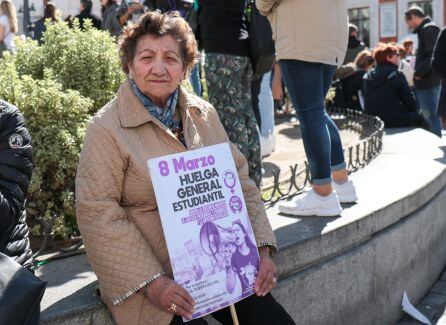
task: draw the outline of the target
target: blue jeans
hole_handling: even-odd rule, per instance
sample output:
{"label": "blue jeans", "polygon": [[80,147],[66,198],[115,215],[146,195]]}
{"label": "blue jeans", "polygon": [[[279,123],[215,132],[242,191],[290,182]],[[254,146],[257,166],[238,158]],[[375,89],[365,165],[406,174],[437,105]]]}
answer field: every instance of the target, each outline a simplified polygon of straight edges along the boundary
{"label": "blue jeans", "polygon": [[271,76],[271,72],[267,72],[263,77],[261,83],[261,87],[259,97],[259,107],[261,118],[262,123],[261,124],[260,134],[265,137],[267,137],[274,134],[274,105],[270,83]]}
{"label": "blue jeans", "polygon": [[440,90],[440,86],[436,86],[428,89],[415,89],[415,94],[421,110],[421,113],[428,123],[430,128],[430,131],[440,137],[442,128],[440,118],[437,113],[437,107],[439,99]]}
{"label": "blue jeans", "polygon": [[189,79],[194,91],[197,96],[201,96],[202,92],[202,87],[200,77],[200,63],[196,63],[192,70],[191,70]]}
{"label": "blue jeans", "polygon": [[319,185],[327,184],[331,182],[331,172],[346,168],[342,145],[338,130],[335,124],[325,111],[325,98],[331,84],[336,67],[320,63],[314,63],[295,60],[280,60],[279,63],[281,68],[283,79],[297,113],[300,124],[303,142],[310,170],[312,184]]}

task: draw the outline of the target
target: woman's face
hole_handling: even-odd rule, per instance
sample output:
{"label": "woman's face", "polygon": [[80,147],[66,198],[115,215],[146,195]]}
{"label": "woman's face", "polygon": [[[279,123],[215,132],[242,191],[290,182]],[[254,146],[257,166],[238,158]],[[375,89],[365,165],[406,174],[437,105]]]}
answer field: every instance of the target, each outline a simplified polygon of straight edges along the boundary
{"label": "woman's face", "polygon": [[100,0],[100,3],[102,7],[105,7],[107,4],[109,0]]}
{"label": "woman's face", "polygon": [[157,105],[163,107],[169,97],[175,90],[183,78],[185,70],[180,54],[179,44],[169,35],[158,37],[150,35],[146,35],[138,38],[135,54],[133,61],[129,64],[130,78],[134,79],[139,89]]}
{"label": "woman's face", "polygon": [[245,241],[245,235],[242,229],[238,224],[234,224],[232,227],[232,230],[236,245],[238,246],[242,245]]}
{"label": "woman's face", "polygon": [[399,61],[399,54],[397,53],[393,53],[393,54],[387,57],[388,61],[393,64],[396,65],[398,65]]}

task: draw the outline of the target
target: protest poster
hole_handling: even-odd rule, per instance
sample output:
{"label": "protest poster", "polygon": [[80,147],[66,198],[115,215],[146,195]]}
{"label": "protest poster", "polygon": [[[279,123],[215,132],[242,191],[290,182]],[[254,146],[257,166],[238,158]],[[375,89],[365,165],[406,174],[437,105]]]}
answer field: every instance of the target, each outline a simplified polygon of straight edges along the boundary
{"label": "protest poster", "polygon": [[148,165],[154,188],[175,281],[189,292],[196,304],[193,319],[200,317],[235,303],[253,294],[259,263],[259,256],[236,168],[229,145],[225,143],[199,149],[148,160]]}

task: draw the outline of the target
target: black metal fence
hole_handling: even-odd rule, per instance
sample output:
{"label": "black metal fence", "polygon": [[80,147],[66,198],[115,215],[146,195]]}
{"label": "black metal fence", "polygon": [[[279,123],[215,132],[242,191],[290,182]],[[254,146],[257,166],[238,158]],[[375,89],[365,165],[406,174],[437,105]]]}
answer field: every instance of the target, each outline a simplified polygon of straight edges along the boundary
{"label": "black metal fence", "polygon": [[[378,155],[382,148],[382,141],[384,124],[379,118],[368,115],[358,111],[341,109],[330,109],[329,112],[339,129],[344,130],[351,130],[359,133],[361,140],[356,144],[345,149],[348,171],[352,172],[367,165],[372,159]],[[309,168],[306,162],[301,165],[290,166],[291,176],[284,179],[281,178],[281,171],[277,170],[273,171],[273,175],[274,181],[272,186],[262,189],[262,196],[267,208],[280,200],[298,194],[309,184],[310,178]],[[55,216],[49,220],[44,218],[37,218],[37,222],[41,225],[42,235],[40,238],[39,248],[34,254],[35,258],[43,253],[48,251],[53,252],[57,252],[56,257],[66,256],[77,253],[82,244],[82,238],[79,236],[63,242],[59,241],[54,238],[52,229],[57,219]]]}
{"label": "black metal fence", "polygon": [[[360,111],[346,109],[332,108],[327,111],[335,122],[340,130],[351,130],[360,133],[360,141],[356,144],[344,149],[348,171],[351,173],[365,166],[379,154],[382,149],[384,124],[382,120],[377,117],[365,114]],[[273,205],[280,200],[297,195],[302,192],[305,187],[309,185],[310,181],[310,172],[307,162],[289,167],[291,174],[285,178],[281,177],[282,171],[279,169],[272,171],[273,177],[273,185],[262,189],[262,198],[267,208]]]}

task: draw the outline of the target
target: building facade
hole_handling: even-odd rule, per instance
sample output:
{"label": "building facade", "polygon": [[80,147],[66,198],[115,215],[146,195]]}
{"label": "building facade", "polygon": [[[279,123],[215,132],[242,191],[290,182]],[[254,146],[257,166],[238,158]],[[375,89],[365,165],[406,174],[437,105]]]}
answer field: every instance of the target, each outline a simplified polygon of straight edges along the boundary
{"label": "building facade", "polygon": [[[61,13],[63,18],[69,15],[75,15],[79,14],[80,8],[80,0],[51,0],[52,3],[54,3]],[[31,23],[39,19],[43,16],[44,6],[45,0],[28,0],[29,5],[30,9],[30,19]],[[14,3],[18,11],[19,27],[19,34],[23,33],[23,20],[24,0],[13,0]],[[99,17],[101,17],[101,13],[100,0],[93,0],[93,13]]]}
{"label": "building facade", "polygon": [[418,5],[424,9],[440,27],[444,26],[446,22],[446,0],[347,0],[350,21],[358,26],[360,36],[368,46],[373,47],[380,41],[388,42],[389,41],[400,41],[408,37],[415,38],[410,32],[406,24],[404,13],[411,5]]}

